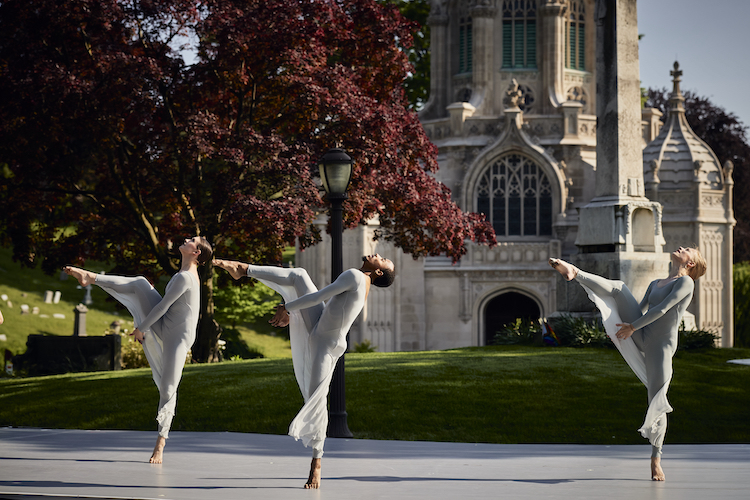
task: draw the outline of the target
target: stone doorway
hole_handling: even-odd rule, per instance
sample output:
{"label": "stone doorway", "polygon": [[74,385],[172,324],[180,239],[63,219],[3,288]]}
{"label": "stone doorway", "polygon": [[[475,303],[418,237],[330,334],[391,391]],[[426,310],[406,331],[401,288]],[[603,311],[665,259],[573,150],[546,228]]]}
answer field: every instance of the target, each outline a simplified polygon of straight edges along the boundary
{"label": "stone doorway", "polygon": [[517,292],[507,292],[495,297],[486,304],[484,315],[484,324],[485,328],[484,337],[484,345],[490,345],[495,334],[503,328],[503,326],[520,318],[526,319],[537,320],[541,317],[541,312],[538,304],[535,300],[528,296]]}

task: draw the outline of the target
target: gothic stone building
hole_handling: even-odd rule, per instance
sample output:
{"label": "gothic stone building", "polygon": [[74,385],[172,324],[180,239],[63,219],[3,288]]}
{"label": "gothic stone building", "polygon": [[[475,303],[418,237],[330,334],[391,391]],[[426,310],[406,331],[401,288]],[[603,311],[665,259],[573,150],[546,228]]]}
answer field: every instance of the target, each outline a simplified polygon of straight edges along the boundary
{"label": "gothic stone building", "polygon": [[[439,349],[488,344],[501,325],[516,318],[543,318],[566,312],[555,272],[546,264],[549,257],[567,258],[577,253],[578,210],[594,196],[596,165],[595,0],[434,0],[428,22],[431,30],[431,95],[420,115],[424,128],[438,149],[439,179],[451,189],[455,200],[464,210],[484,213],[495,229],[498,245],[492,248],[470,244],[467,255],[455,266],[446,257],[415,260],[385,244],[371,241],[376,221],[344,234],[344,266],[358,268],[361,255],[376,251],[395,260],[398,279],[390,289],[373,289],[365,311],[351,330],[351,345],[368,339],[380,351]],[[723,346],[732,346],[732,256],[731,163],[722,166],[714,153],[695,135],[685,121],[679,84],[680,73],[675,65],[674,89],[668,118],[655,110],[633,110],[642,114],[645,194],[662,205],[665,253],[684,245],[698,245],[710,264],[708,275],[698,281],[688,320],[700,327],[718,331]],[[298,255],[297,265],[307,268],[319,287],[330,282],[330,247],[328,241]]]}

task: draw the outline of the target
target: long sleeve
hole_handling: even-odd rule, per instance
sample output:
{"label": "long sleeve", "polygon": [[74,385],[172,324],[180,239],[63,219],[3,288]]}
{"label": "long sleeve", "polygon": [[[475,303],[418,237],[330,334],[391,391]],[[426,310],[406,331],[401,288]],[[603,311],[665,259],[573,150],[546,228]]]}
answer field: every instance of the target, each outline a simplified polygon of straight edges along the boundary
{"label": "long sleeve", "polygon": [[648,310],[649,303],[649,299],[652,288],[655,284],[655,281],[652,281],[649,285],[640,304],[640,306],[641,314],[645,314]]}
{"label": "long sleeve", "polygon": [[636,331],[652,323],[663,316],[669,310],[674,307],[687,297],[691,296],[694,290],[694,283],[692,278],[685,276],[677,280],[668,296],[660,303],[650,308],[647,313],[631,324]]}
{"label": "long sleeve", "polygon": [[356,278],[354,274],[354,270],[350,269],[342,273],[334,282],[327,286],[316,292],[310,293],[285,304],[286,311],[290,311],[304,309],[314,306],[342,293],[356,289],[358,285]]}
{"label": "long sleeve", "polygon": [[179,272],[170,281],[168,285],[163,298],[151,311],[148,316],[136,327],[142,331],[147,330],[166,313],[172,304],[190,288],[191,284],[190,277],[185,273]]}

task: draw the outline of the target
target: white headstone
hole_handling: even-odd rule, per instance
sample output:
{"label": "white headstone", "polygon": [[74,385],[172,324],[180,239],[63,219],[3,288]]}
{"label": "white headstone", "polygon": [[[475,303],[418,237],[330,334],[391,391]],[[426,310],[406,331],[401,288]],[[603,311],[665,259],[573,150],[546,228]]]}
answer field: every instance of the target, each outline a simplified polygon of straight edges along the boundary
{"label": "white headstone", "polygon": [[29,314],[30,310],[29,306],[26,304],[21,304],[20,309],[21,307],[21,314]]}
{"label": "white headstone", "polygon": [[0,298],[2,301],[6,301],[8,300],[8,296],[6,294],[2,294],[1,296],[0,294]]}
{"label": "white headstone", "polygon": [[48,303],[52,303],[53,296],[53,292],[49,290],[45,291],[45,297],[44,302],[50,304]]}
{"label": "white headstone", "polygon": [[55,304],[59,303],[61,296],[61,292],[59,291],[55,291],[53,301]]}

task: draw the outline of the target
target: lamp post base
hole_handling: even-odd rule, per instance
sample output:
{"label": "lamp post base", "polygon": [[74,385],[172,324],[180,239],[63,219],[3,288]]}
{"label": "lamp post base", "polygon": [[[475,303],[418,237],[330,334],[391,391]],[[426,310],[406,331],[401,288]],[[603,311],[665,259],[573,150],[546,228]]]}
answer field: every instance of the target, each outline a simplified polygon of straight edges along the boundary
{"label": "lamp post base", "polygon": [[347,420],[347,414],[346,410],[341,412],[329,412],[329,422],[327,432],[327,437],[342,438],[353,438],[353,433],[349,430]]}

